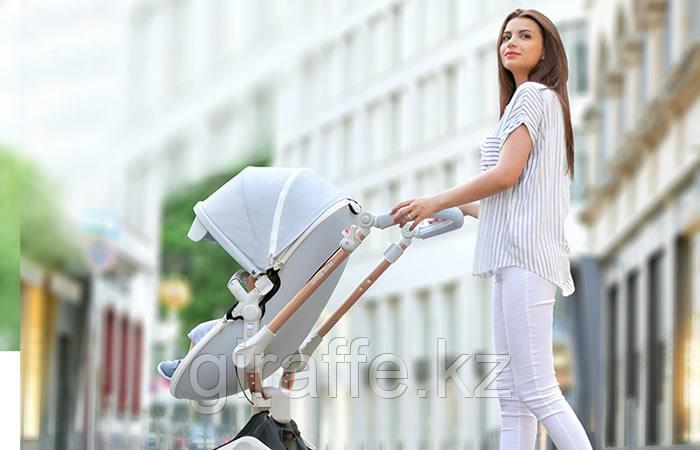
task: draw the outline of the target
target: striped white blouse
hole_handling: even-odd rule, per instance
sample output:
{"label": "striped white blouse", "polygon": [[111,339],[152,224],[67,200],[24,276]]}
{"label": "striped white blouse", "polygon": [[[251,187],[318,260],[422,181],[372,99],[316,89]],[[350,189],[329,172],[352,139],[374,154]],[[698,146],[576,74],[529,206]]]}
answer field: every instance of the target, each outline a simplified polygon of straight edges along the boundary
{"label": "striped white blouse", "polygon": [[554,283],[561,288],[563,296],[568,296],[575,291],[569,263],[570,250],[565,235],[564,222],[570,207],[570,178],[566,173],[567,167],[565,131],[561,106],[556,93],[542,84],[529,81],[519,85],[505,109],[494,135],[486,137],[481,148],[481,170],[485,171],[495,166],[502,146],[508,135],[520,125],[525,124],[532,140],[533,146],[521,175],[512,187],[481,200],[479,206],[478,230],[473,265],[473,276],[492,277],[497,268],[514,265],[527,269]]}

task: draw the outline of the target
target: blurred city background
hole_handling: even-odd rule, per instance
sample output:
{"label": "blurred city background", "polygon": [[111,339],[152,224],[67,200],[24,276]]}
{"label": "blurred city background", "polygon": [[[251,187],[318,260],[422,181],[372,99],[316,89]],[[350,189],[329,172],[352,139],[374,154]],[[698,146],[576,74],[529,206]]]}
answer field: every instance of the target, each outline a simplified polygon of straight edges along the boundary
{"label": "blurred city background", "polygon": [[[49,2],[5,0],[0,1],[0,202],[8,213],[0,225],[0,348],[21,351],[21,436],[24,449],[153,449],[212,448],[232,438],[251,415],[246,399],[234,395],[217,414],[201,414],[189,402],[173,400],[155,368],[158,361],[183,356],[187,349],[186,333],[198,322],[222,316],[232,301],[225,284],[238,265],[220,248],[187,240],[193,206],[247,165],[307,166],[352,194],[368,210],[382,214],[400,199],[433,193],[479,174],[479,145],[498,123],[497,36],[502,19],[516,7],[536,8],[556,22],[566,46],[570,72],[568,83],[575,137],[576,167],[567,226],[576,293],[556,301],[554,325],[555,366],[560,386],[584,424],[596,448],[698,449],[700,436],[700,0],[534,0],[530,2],[451,0],[56,0]],[[468,217],[463,230],[414,245],[341,321],[331,336],[371,338],[367,353],[396,352],[408,365],[408,391],[396,400],[378,398],[364,381],[356,399],[342,382],[334,399],[319,375],[318,397],[293,401],[293,416],[306,439],[324,450],[497,450],[500,424],[497,398],[463,397],[451,382],[444,399],[434,393],[435,373],[428,369],[439,336],[446,339],[448,355],[491,353],[491,280],[471,276],[477,221]],[[331,310],[375,265],[387,243],[399,235],[395,230],[373,233],[353,257],[326,311]],[[492,368],[471,360],[458,371],[467,385],[476,386]],[[554,448],[540,425],[537,449]],[[315,353],[319,368],[329,339]],[[414,394],[421,385],[430,389],[426,399]]]}

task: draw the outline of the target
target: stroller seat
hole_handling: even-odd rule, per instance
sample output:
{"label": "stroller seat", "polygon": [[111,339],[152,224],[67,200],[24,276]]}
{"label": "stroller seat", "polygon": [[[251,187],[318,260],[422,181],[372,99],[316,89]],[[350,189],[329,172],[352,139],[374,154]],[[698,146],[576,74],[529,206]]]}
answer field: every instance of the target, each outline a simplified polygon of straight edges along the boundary
{"label": "stroller seat", "polygon": [[[278,291],[264,304],[264,313],[260,320],[260,327],[265,326],[288,302],[338,249],[343,230],[351,225],[359,225],[359,216],[353,206],[353,201],[340,193],[334,191],[330,197],[319,192],[314,196],[328,203],[314,220],[300,232],[296,239],[288,244],[276,260],[281,267],[277,271],[279,282]],[[232,356],[233,350],[244,338],[244,322],[242,318],[233,319],[224,317],[187,354],[173,375],[170,385],[170,392],[175,398],[195,400],[210,400],[232,395],[241,391],[241,385],[245,390],[244,373],[240,370],[236,371]],[[338,283],[345,267],[344,262],[304,304],[300,309],[278,332],[265,351],[266,362],[263,368],[263,380],[278,370],[287,357],[295,353],[319,317]],[[204,220],[206,230],[195,236],[220,242],[211,223]],[[240,257],[236,259],[251,273],[263,273],[270,267],[245,266]],[[200,206],[195,223],[208,211]],[[302,200],[308,203],[313,201],[309,193]],[[294,199],[289,190],[286,201],[291,203]],[[290,210],[291,215],[298,215],[299,211]],[[251,169],[247,168],[232,181]],[[290,176],[287,168],[285,179]],[[242,236],[230,236],[232,240]],[[276,171],[285,169],[266,169]]]}

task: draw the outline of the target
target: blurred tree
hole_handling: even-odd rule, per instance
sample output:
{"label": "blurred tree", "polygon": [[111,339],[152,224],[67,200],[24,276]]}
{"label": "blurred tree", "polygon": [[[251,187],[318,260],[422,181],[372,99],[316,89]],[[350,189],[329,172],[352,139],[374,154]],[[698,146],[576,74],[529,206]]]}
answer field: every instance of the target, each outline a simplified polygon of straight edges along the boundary
{"label": "blurred tree", "polygon": [[[196,202],[206,198],[248,165],[246,164],[226,172],[209,177],[200,182],[175,192],[167,198],[164,204],[161,238],[161,253],[162,279],[172,276],[182,276],[189,281],[192,296],[188,306],[181,310],[180,317],[184,332],[180,343],[183,349],[189,348],[189,340],[185,334],[199,323],[223,316],[234,300],[226,286],[229,279],[240,267],[223,248],[208,241],[194,243],[186,237],[194,218],[193,208]],[[269,159],[261,159],[249,165],[269,166]],[[165,313],[161,304],[161,314]]]}
{"label": "blurred tree", "polygon": [[30,162],[7,149],[0,147],[0,238],[0,307],[0,330],[10,330],[8,346],[18,349],[20,316],[19,279],[20,255],[52,268],[67,271],[77,268],[81,262],[78,246],[67,231],[67,223],[62,212],[58,196],[60,192],[54,184],[48,181],[46,176]]}
{"label": "blurred tree", "polygon": [[70,273],[84,270],[76,227],[69,222],[62,209],[61,198],[61,191],[58,186],[30,162],[15,156],[10,158],[16,177],[16,190],[14,197],[20,201],[20,252],[22,256],[27,257],[55,269]]}
{"label": "blurred tree", "polygon": [[0,232],[0,335],[0,350],[19,350],[20,304],[19,279],[20,255],[47,267],[66,272],[78,272],[83,270],[79,248],[74,234],[68,233],[68,224],[61,208],[60,197],[60,190],[33,164],[6,148],[0,146]]}
{"label": "blurred tree", "polygon": [[15,157],[0,148],[0,308],[0,351],[19,351],[19,331],[20,313],[19,290],[19,243],[20,239],[19,188],[19,164]]}

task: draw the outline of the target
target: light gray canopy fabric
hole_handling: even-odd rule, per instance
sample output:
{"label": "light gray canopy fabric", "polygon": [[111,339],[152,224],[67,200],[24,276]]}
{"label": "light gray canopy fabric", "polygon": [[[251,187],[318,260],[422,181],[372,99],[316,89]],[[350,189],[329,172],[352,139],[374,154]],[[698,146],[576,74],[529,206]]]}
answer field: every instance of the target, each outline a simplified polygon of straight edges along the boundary
{"label": "light gray canopy fabric", "polygon": [[251,167],[246,168],[203,201],[198,202],[194,208],[196,216],[188,235],[194,242],[206,238],[219,244],[245,269],[252,274],[264,272],[274,264],[275,259],[333,204],[349,197],[339,189],[308,168]]}

